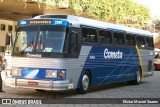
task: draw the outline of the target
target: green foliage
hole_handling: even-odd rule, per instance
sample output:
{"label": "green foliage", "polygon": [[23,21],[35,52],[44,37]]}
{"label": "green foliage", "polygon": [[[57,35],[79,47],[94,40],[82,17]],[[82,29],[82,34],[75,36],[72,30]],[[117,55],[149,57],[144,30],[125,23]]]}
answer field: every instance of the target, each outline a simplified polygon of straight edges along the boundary
{"label": "green foliage", "polygon": [[[87,13],[87,14],[95,17],[99,20],[106,21],[113,20],[118,24],[128,25],[134,27],[140,28],[144,28],[147,21],[151,18],[150,15],[149,10],[145,7],[136,3],[131,0],[45,0],[46,2],[47,8],[52,8],[57,6],[60,7],[64,7],[62,6],[68,7],[65,5],[69,5],[67,6],[75,11],[75,14],[80,15],[83,13]],[[36,0],[39,4],[39,5],[45,1],[43,0]],[[26,3],[26,0],[19,0],[21,1],[25,1]]]}
{"label": "green foliage", "polygon": [[72,8],[78,14],[79,14],[83,12],[89,13],[88,14],[96,17],[100,20],[106,21],[113,20],[118,24],[128,25],[134,27],[141,28],[145,27],[145,25],[150,18],[151,18],[150,15],[149,10],[145,7],[136,3],[131,0],[70,0],[70,8]]}

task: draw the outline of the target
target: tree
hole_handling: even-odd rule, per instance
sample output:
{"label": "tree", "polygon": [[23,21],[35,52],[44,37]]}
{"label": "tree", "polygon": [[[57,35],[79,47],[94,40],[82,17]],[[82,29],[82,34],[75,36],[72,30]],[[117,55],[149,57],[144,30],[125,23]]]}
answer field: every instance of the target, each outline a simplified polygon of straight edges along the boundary
{"label": "tree", "polygon": [[[151,17],[148,9],[145,7],[136,3],[131,0],[45,0],[45,2],[47,6],[47,8],[52,8],[58,6],[56,7],[61,7],[65,6],[74,10],[75,14],[80,15],[82,15],[82,13],[86,13],[87,14],[95,17],[99,20],[106,21],[114,20],[116,24],[121,24],[138,28],[144,28],[146,23]],[[44,3],[44,0],[36,0],[40,6],[41,3]],[[28,0],[19,0],[25,2]]]}
{"label": "tree", "polygon": [[160,18],[155,18],[155,20],[154,18],[150,24],[150,29],[153,33],[153,30],[155,34],[155,32],[159,34],[155,37],[154,38],[154,43],[160,43]]}

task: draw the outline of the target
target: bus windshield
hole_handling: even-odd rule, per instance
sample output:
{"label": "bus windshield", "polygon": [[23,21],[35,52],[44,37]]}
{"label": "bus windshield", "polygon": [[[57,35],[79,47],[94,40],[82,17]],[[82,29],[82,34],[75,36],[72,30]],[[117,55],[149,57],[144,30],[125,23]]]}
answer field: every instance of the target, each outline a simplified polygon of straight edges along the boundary
{"label": "bus windshield", "polygon": [[14,53],[31,52],[40,52],[47,53],[51,52],[54,53],[54,52],[58,53],[62,53],[63,51],[64,46],[65,38],[67,32],[66,27],[62,26],[44,25],[40,25],[42,26],[28,26],[22,27],[18,29],[15,43],[14,48]]}

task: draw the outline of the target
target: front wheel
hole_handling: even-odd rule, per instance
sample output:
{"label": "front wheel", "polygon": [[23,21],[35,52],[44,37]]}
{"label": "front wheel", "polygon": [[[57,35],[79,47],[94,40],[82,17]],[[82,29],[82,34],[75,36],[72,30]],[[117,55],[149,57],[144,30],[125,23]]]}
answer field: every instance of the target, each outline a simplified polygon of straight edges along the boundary
{"label": "front wheel", "polygon": [[137,85],[141,83],[142,75],[141,69],[139,68],[136,73],[136,75],[135,80],[129,81],[127,82],[130,84]]}
{"label": "front wheel", "polygon": [[89,91],[88,90],[90,83],[90,77],[88,72],[85,72],[82,77],[80,85],[80,88],[77,89],[77,92],[81,94],[85,94]]}

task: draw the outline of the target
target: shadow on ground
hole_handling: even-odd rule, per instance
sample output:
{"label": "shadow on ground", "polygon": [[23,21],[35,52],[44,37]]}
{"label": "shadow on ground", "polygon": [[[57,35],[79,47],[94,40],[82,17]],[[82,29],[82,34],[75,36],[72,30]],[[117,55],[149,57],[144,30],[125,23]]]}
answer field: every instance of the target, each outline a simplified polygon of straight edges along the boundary
{"label": "shadow on ground", "polygon": [[[23,98],[20,96],[25,96],[27,98],[61,98],[70,97],[74,96],[79,95],[76,91],[77,90],[73,90],[59,91],[51,91],[37,92],[36,90],[28,89],[24,89],[24,91],[22,90],[23,91],[18,91],[18,88],[16,92],[14,91],[13,93],[11,90],[10,94],[11,96],[18,95],[18,98]],[[124,87],[128,87],[133,85],[129,85],[126,83],[120,83],[118,84],[114,84],[99,86],[94,87],[90,87],[88,94],[89,93],[94,93],[107,90],[119,88]],[[147,82],[143,82],[140,84],[144,84]]]}

